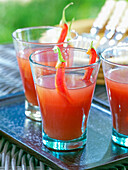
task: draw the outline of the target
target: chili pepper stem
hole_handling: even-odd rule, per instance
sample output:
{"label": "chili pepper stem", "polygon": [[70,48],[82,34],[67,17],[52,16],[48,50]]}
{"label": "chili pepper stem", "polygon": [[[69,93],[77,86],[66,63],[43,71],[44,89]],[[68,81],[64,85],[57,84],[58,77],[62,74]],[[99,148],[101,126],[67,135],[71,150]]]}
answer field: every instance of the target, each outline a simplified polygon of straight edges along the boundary
{"label": "chili pepper stem", "polygon": [[54,53],[58,53],[58,58],[57,63],[55,67],[55,68],[59,68],[59,66],[60,66],[62,62],[67,62],[64,60],[59,47],[57,46],[56,46],[53,48],[54,52]]}
{"label": "chili pepper stem", "polygon": [[74,18],[73,18],[70,23],[69,25],[67,37],[67,41],[71,40],[71,26],[74,20]]}
{"label": "chili pepper stem", "polygon": [[73,5],[73,2],[69,3],[68,5],[64,7],[63,11],[62,18],[60,22],[60,26],[61,25],[65,23],[67,23],[65,16],[65,10],[71,5]]}

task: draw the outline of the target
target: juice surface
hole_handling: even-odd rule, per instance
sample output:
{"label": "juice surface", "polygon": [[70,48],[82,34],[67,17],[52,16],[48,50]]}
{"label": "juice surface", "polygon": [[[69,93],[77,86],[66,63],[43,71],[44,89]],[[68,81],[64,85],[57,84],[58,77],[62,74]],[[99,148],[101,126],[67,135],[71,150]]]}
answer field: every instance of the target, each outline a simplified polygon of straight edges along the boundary
{"label": "juice surface", "polygon": [[72,102],[71,103],[66,100],[62,95],[58,93],[55,87],[55,75],[43,76],[39,78],[36,85],[36,89],[38,94],[39,104],[41,109],[41,113],[43,118],[43,128],[45,133],[50,137],[55,139],[64,140],[69,140],[73,139],[78,138],[85,132],[87,121],[89,111],[93,94],[95,83],[90,83],[86,84],[82,81],[82,77],[79,75],[74,75],[76,74],[72,75],[65,75],[65,78],[68,90],[71,98],[72,98]]}
{"label": "juice surface", "polygon": [[124,69],[114,69],[107,72],[105,79],[107,87],[107,91],[109,99],[111,112],[112,112],[113,124],[113,128],[119,133],[126,135],[128,135],[128,67],[126,70],[126,68]]}

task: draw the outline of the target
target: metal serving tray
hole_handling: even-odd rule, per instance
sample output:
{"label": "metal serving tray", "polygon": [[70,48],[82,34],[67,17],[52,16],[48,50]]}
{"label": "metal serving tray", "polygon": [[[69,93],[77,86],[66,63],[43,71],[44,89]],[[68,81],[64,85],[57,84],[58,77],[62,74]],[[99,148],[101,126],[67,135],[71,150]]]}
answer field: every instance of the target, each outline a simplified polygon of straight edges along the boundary
{"label": "metal serving tray", "polygon": [[111,140],[112,124],[111,120],[111,116],[108,105],[95,98],[92,103],[89,117],[88,126],[87,143],[84,149],[80,150],[64,152],[59,152],[50,150],[45,147],[42,143],[42,137],[41,132],[42,124],[31,120],[25,117],[24,110],[24,95],[21,91],[21,93],[12,94],[0,98],[0,134],[8,139],[8,140],[17,145],[24,150],[35,157],[39,160],[44,162],[50,167],[54,169],[90,169],[94,168],[99,169],[104,167],[102,166],[110,163],[116,162],[125,158],[127,158],[128,154],[128,149],[114,144]]}

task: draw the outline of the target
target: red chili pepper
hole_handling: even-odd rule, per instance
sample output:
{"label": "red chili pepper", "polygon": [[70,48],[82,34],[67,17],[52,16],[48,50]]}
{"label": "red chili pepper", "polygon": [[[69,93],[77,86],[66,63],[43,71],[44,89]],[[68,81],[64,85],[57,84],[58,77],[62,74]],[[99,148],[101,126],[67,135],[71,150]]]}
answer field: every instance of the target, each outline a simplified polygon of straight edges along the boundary
{"label": "red chili pepper", "polygon": [[66,63],[62,62],[59,68],[57,68],[55,80],[55,85],[58,92],[60,94],[69,102],[71,103],[71,101],[72,101],[67,88],[65,81],[65,64]]}
{"label": "red chili pepper", "polygon": [[[93,42],[91,44],[91,48],[87,51],[87,55],[88,53],[90,55],[89,58],[90,56],[89,65],[95,63],[96,61],[97,54],[93,46]],[[93,68],[87,68],[87,69],[84,75],[83,80],[87,80],[86,81],[90,80],[91,74],[92,76]]]}
{"label": "red chili pepper", "polygon": [[[56,66],[57,71],[56,69],[55,85],[56,88],[58,93],[62,95],[68,102],[71,102],[72,100],[70,96],[66,85],[65,78],[65,60],[64,60],[60,50],[59,47],[60,46],[62,45],[59,45],[54,47],[54,52],[57,53],[58,53],[58,60]],[[68,28],[68,25],[65,18],[65,11],[69,6],[73,4],[74,3],[71,3],[69,4],[64,8],[62,18],[60,25],[61,25],[62,29],[60,36],[57,43],[61,43],[65,41],[67,34],[68,36],[70,35],[69,32],[71,30],[69,30],[71,26]]]}
{"label": "red chili pepper", "polygon": [[53,50],[54,50],[55,53],[58,53],[58,60],[56,66],[56,70],[57,68],[56,73],[55,82],[55,86],[57,90],[58,93],[64,97],[67,101],[71,103],[72,101],[72,100],[68,91],[65,80],[65,60],[64,60],[60,50],[58,46],[55,46]]}
{"label": "red chili pepper", "polygon": [[59,39],[57,43],[61,43],[64,42],[65,39],[68,33],[68,26],[65,22],[63,25],[63,26]]}
{"label": "red chili pepper", "polygon": [[62,28],[62,30],[59,38],[57,43],[61,43],[65,41],[67,34],[68,36],[68,31],[71,31],[69,30],[68,30],[68,26],[65,16],[65,11],[69,6],[73,4],[72,2],[66,6],[63,10],[62,21],[61,19],[60,25]]}

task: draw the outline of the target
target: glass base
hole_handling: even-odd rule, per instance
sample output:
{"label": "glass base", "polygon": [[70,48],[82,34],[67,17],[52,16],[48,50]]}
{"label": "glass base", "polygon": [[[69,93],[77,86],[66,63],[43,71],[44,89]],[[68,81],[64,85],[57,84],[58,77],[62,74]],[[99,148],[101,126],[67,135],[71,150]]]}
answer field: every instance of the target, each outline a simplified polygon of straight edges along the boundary
{"label": "glass base", "polygon": [[119,145],[126,147],[128,147],[128,136],[118,133],[113,127],[112,134],[112,138],[113,142]]}
{"label": "glass base", "polygon": [[79,138],[71,140],[58,140],[48,137],[48,136],[43,130],[42,137],[43,135],[42,140],[44,145],[50,149],[61,151],[71,150],[83,148],[86,143],[87,137],[87,132],[85,131],[83,135]]}
{"label": "glass base", "polygon": [[38,106],[34,106],[31,104],[26,100],[25,101],[25,115],[29,118],[35,121],[37,121],[41,122],[42,121],[41,116],[41,114]]}

